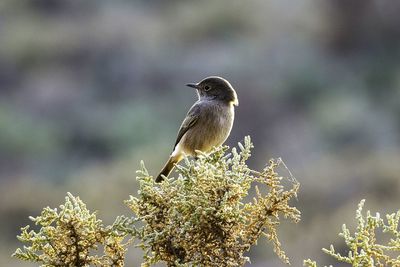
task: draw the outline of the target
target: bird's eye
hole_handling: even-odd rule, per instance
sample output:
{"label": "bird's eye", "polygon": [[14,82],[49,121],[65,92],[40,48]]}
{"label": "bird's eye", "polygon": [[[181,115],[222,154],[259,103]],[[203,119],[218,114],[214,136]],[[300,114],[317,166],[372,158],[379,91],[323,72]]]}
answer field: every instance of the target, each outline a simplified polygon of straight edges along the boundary
{"label": "bird's eye", "polygon": [[210,86],[206,85],[204,88],[205,91],[208,91],[212,88]]}

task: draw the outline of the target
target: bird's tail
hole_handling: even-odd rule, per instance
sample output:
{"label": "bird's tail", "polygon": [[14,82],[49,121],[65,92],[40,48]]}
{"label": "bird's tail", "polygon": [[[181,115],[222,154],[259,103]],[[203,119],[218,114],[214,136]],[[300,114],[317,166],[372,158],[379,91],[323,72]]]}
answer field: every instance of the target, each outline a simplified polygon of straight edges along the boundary
{"label": "bird's tail", "polygon": [[168,160],[164,167],[163,168],[160,173],[157,177],[155,181],[158,183],[162,182],[164,179],[165,178],[161,176],[164,175],[166,178],[170,174],[173,169],[175,164],[179,162],[181,159],[181,157],[175,157],[171,156]]}

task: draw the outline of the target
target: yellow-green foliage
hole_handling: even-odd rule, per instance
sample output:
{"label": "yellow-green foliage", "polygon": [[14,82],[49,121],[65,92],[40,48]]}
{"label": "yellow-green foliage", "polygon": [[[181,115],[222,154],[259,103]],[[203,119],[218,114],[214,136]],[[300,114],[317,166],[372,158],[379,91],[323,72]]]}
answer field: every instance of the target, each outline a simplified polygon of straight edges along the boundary
{"label": "yellow-green foliage", "polygon": [[[29,230],[29,226],[23,227],[19,240],[28,244],[22,249],[17,249],[13,256],[23,260],[36,262],[43,266],[123,266],[127,246],[135,237],[139,242],[138,246],[145,251],[143,266],[149,266],[158,262],[164,262],[169,266],[243,266],[249,259],[243,255],[263,235],[273,243],[274,251],[284,262],[289,263],[278,239],[277,230],[281,216],[291,219],[296,222],[300,219],[300,213],[296,208],[289,205],[289,201],[296,196],[300,184],[290,174],[281,160],[273,160],[260,172],[252,170],[245,164],[250,155],[252,144],[248,136],[244,146],[239,143],[240,153],[234,147],[231,153],[227,154],[228,147],[218,147],[210,155],[202,154],[195,160],[186,160],[185,166],[177,166],[178,178],[170,178],[159,184],[154,183],[153,177],[148,174],[143,164],[138,179],[140,186],[137,198],[131,196],[126,202],[135,214],[134,220],[119,216],[113,225],[105,227],[95,214],[90,212],[79,198],[68,193],[65,204],[60,206],[60,211],[46,207],[39,216],[31,219],[39,227],[38,231]],[[289,179],[285,179],[276,173],[279,166],[289,175]],[[251,190],[255,191],[254,200],[245,201]],[[285,189],[284,182],[291,188]],[[103,252],[98,252],[98,248],[103,248]]]}
{"label": "yellow-green foliage", "polygon": [[[95,213],[91,213],[80,199],[69,193],[64,204],[60,206],[60,211],[48,207],[43,209],[41,215],[35,218],[29,217],[34,223],[40,227],[39,231],[30,230],[29,226],[22,228],[22,232],[18,239],[23,242],[29,244],[22,249],[18,248],[13,256],[23,260],[36,262],[43,266],[123,266],[126,247],[130,242],[125,240],[128,235],[132,233],[129,225],[133,222],[127,218],[119,217],[112,226],[104,227],[101,220],[97,219]],[[92,255],[94,251],[98,249],[99,245],[104,249],[102,255]]]}
{"label": "yellow-green foliage", "polygon": [[[348,255],[343,256],[335,251],[335,250],[332,244],[329,249],[323,249],[323,251],[337,259],[338,261],[347,263],[351,266],[356,267],[372,266],[383,267],[400,267],[400,233],[399,228],[400,214],[400,210],[395,213],[386,216],[386,220],[380,217],[378,212],[374,217],[368,210],[365,216],[362,212],[365,200],[362,200],[359,204],[356,214],[357,227],[355,233],[352,235],[346,225],[342,225],[342,231],[339,236],[343,237],[349,250]],[[314,261],[306,260],[303,266],[317,267],[317,265]],[[388,235],[388,241],[382,244],[378,243],[378,239],[383,239],[384,235]]]}
{"label": "yellow-green foliage", "polygon": [[[140,185],[138,198],[131,196],[127,203],[143,226],[136,229],[136,235],[140,241],[139,246],[145,250],[145,261],[142,266],[149,266],[162,260],[170,266],[243,266],[249,259],[243,255],[263,235],[273,243],[275,253],[285,262],[290,263],[281,246],[277,234],[277,227],[280,222],[280,217],[289,218],[296,222],[300,220],[300,213],[296,208],[289,205],[289,201],[296,196],[300,184],[292,177],[285,179],[278,175],[276,171],[278,167],[286,168],[281,160],[271,160],[268,166],[260,172],[252,170],[245,164],[250,155],[252,145],[249,137],[246,137],[244,146],[239,143],[240,153],[234,147],[231,153],[227,154],[228,146],[216,148],[210,155],[201,154],[196,160],[186,160],[186,166],[177,165],[178,178],[167,179],[160,184],[156,184],[143,165],[138,178]],[[251,201],[244,201],[253,187],[257,196]],[[286,190],[282,184],[282,180],[289,181],[291,187]]]}

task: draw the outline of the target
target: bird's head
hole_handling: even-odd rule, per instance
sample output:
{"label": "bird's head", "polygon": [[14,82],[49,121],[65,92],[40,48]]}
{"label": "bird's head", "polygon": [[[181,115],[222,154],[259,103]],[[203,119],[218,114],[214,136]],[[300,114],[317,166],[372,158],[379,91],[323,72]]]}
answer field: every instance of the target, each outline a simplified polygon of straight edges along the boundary
{"label": "bird's head", "polygon": [[235,91],[231,85],[226,79],[216,76],[211,76],[204,79],[198,83],[190,83],[186,85],[188,86],[197,89],[198,94],[200,98],[206,98],[220,100],[224,102],[233,104],[237,106],[238,104],[238,100],[237,95]]}

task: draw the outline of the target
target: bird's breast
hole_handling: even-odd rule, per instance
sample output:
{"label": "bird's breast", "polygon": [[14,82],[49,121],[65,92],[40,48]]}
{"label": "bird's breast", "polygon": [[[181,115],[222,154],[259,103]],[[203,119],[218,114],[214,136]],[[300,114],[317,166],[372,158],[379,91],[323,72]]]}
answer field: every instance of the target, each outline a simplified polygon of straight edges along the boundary
{"label": "bird's breast", "polygon": [[195,150],[200,150],[204,152],[208,152],[215,146],[223,144],[229,135],[233,125],[234,115],[234,110],[233,105],[210,104],[201,111],[199,119],[195,126],[186,133],[184,139],[185,150],[193,155]]}

